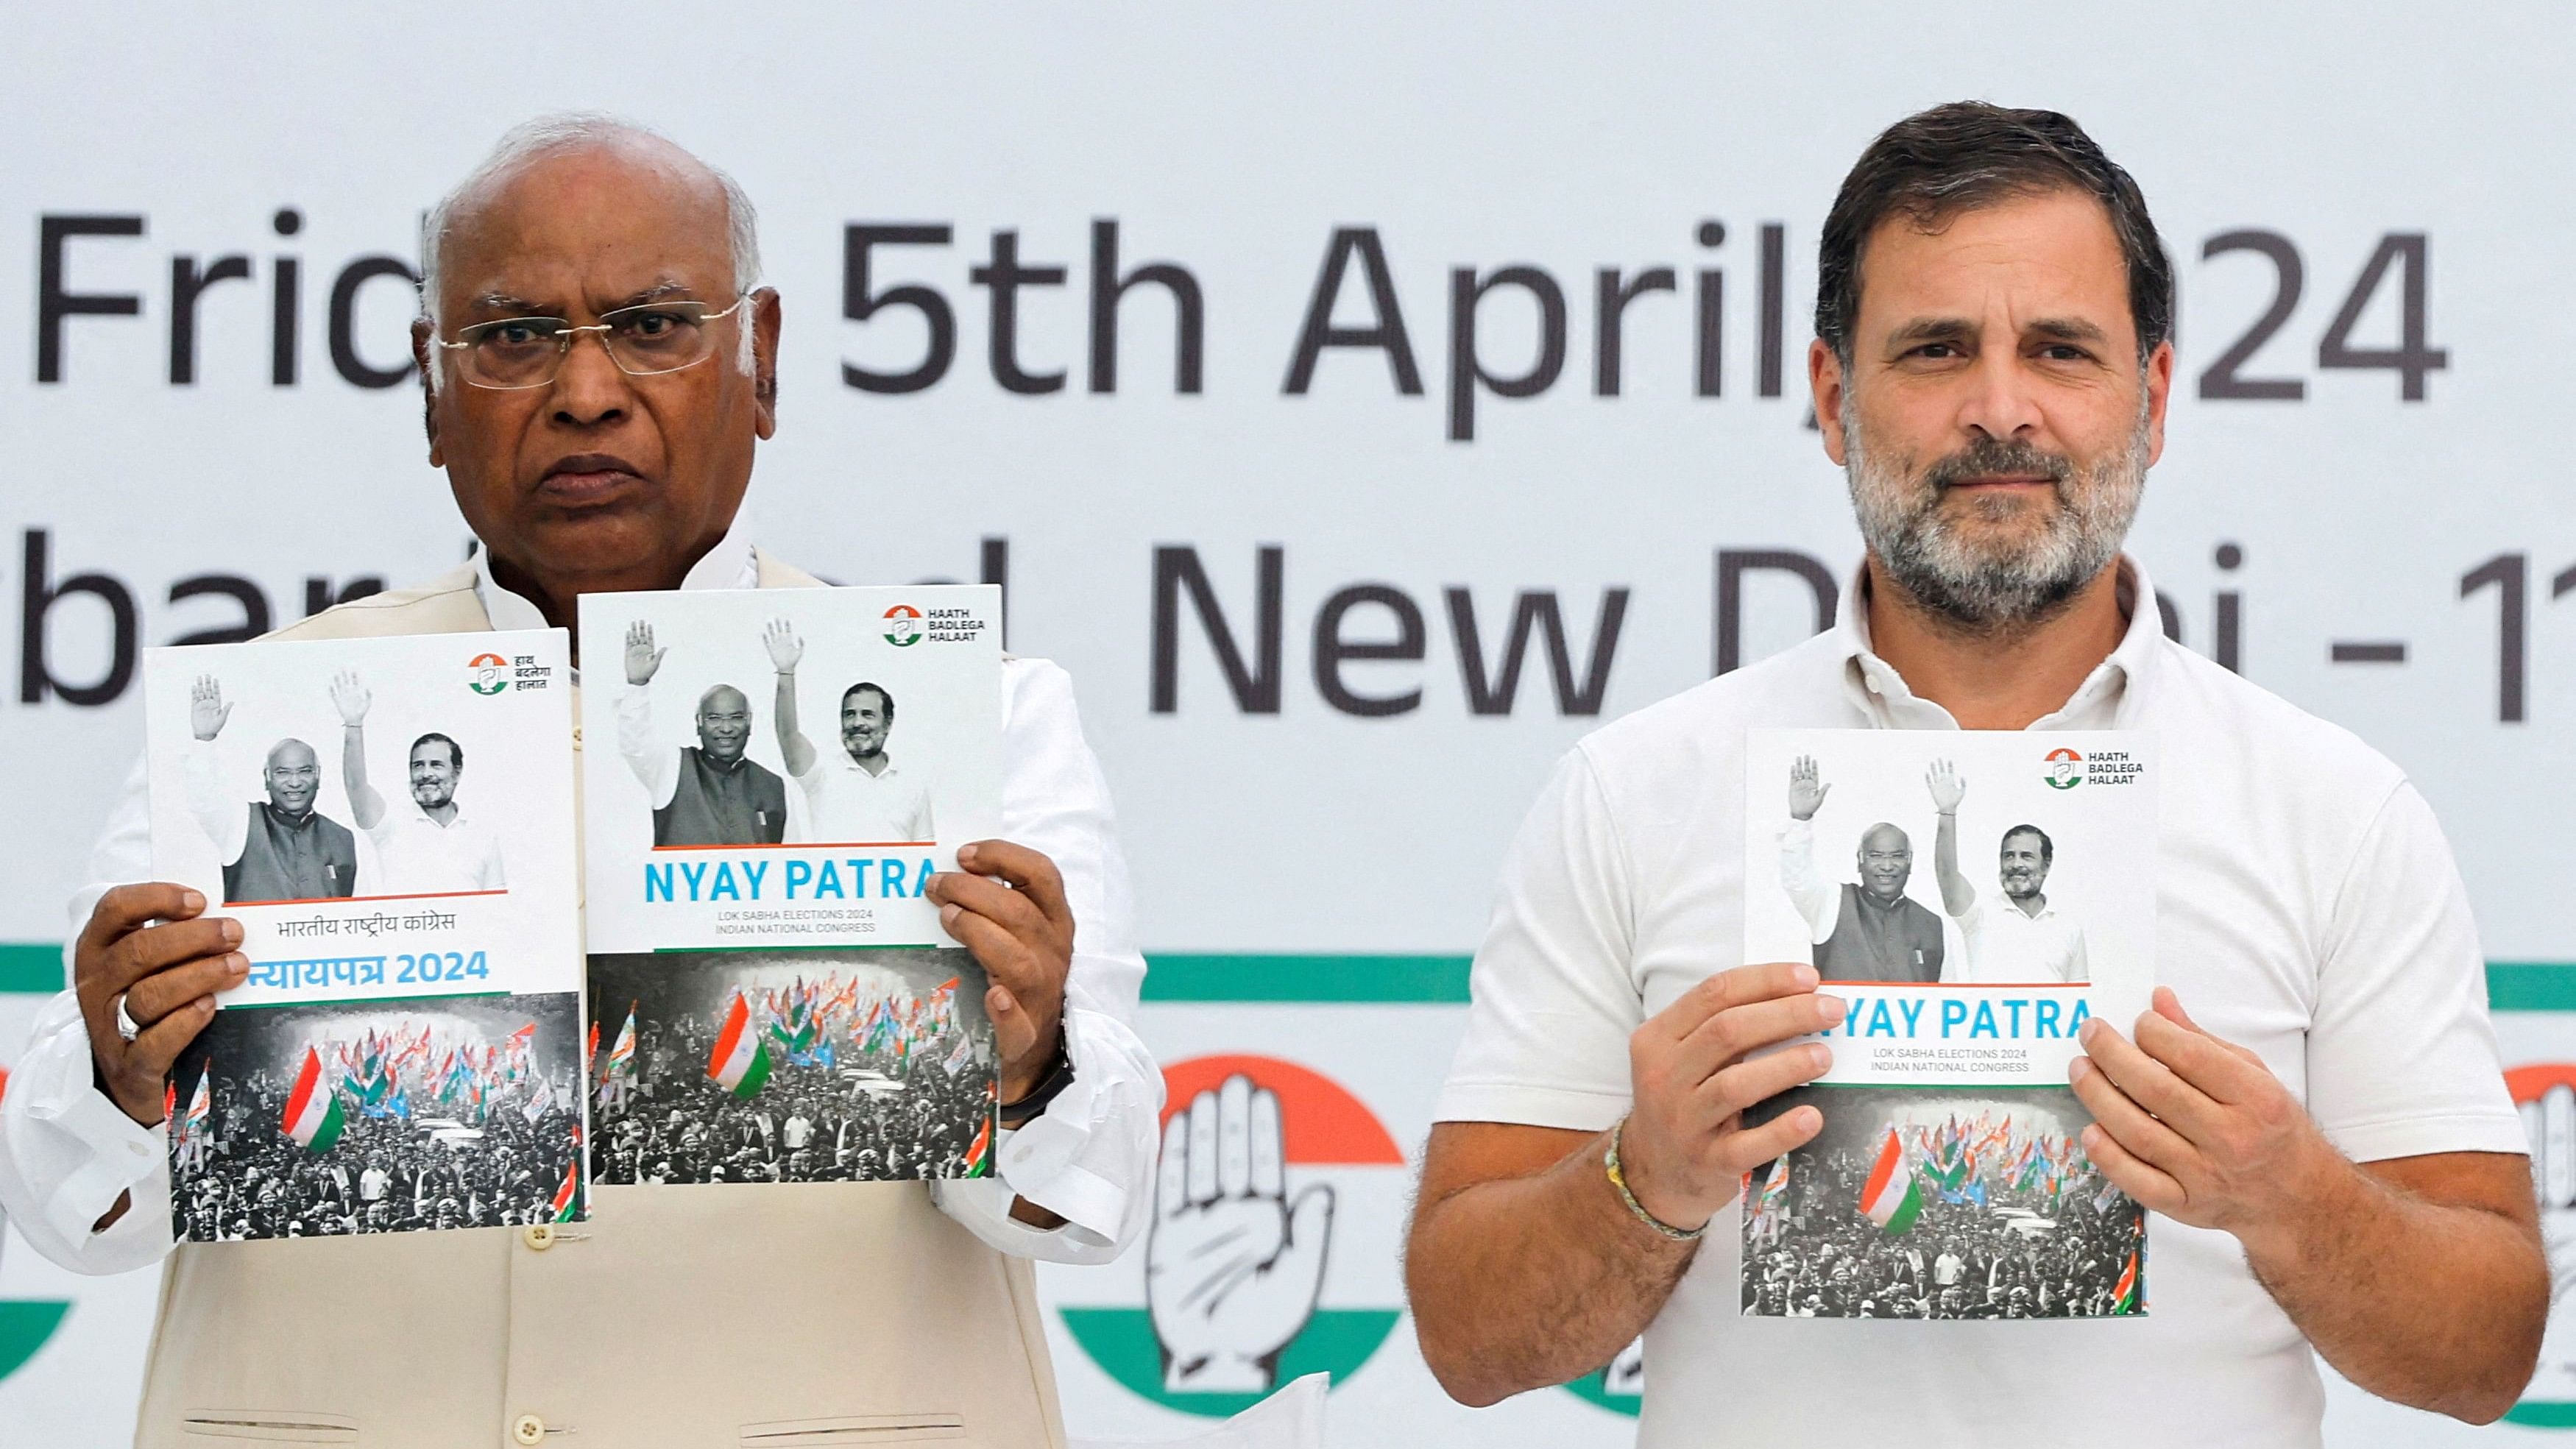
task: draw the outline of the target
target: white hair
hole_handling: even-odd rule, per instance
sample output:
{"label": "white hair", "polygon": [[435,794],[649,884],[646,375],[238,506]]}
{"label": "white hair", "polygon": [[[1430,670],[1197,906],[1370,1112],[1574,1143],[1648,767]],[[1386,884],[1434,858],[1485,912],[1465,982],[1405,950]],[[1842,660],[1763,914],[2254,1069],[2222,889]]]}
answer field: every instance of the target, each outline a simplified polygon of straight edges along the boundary
{"label": "white hair", "polygon": [[[739,183],[727,173],[704,162],[651,128],[600,112],[568,111],[540,116],[516,126],[502,136],[482,162],[444,195],[425,215],[422,229],[420,295],[421,311],[435,338],[440,326],[441,252],[458,210],[499,177],[545,156],[588,148],[643,144],[670,149],[704,170],[718,184],[725,201],[733,287],[741,299],[759,285],[761,273],[755,207]],[[739,372],[750,376],[756,368],[754,319],[747,308],[735,314],[738,342],[736,362]],[[441,385],[442,370],[433,366],[428,377],[434,391]],[[438,349],[433,341],[430,358],[435,364]]]}

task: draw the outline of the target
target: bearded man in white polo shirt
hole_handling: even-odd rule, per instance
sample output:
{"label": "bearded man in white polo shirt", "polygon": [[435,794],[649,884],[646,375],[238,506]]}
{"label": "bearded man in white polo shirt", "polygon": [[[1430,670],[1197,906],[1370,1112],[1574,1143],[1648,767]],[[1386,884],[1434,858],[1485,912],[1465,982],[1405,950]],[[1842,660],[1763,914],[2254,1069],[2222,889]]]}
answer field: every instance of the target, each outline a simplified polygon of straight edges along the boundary
{"label": "bearded man in white polo shirt", "polygon": [[[2473,1421],[2509,1408],[2534,1366],[2549,1293],[2523,1136],[2499,1070],[2465,890],[2426,802],[2378,753],[2162,637],[2151,584],[2119,550],[2161,440],[2172,375],[2170,271],[2137,186],[2066,116],[1962,102],[1907,118],[1873,142],[1844,182],[1822,234],[1811,386],[1826,453],[1845,468],[1868,556],[1831,632],[1603,728],[1566,757],[1513,847],[1474,972],[1470,1021],[1428,1141],[1407,1258],[1408,1289],[1423,1354],[1451,1395],[1477,1405],[1588,1373],[1645,1333],[1642,1444],[2003,1443],[2050,1431],[2101,1445],[2316,1445],[2323,1398],[2313,1350],[2372,1393]],[[1842,1020],[1809,965],[1742,961],[1745,811],[1744,745],[1751,727],[2152,729],[2169,766],[2161,796],[2157,999],[2135,1023],[2088,1022],[2071,1073],[2092,1161],[2153,1213],[2150,1314],[2049,1324],[1740,1318],[1737,1285],[1744,1175],[1814,1137],[1823,1117],[1805,1104],[1748,1129],[1742,1111],[1824,1070],[1822,1046],[1756,1053]]]}
{"label": "bearded man in white polo shirt", "polygon": [[507,887],[498,838],[479,816],[469,816],[456,798],[464,767],[463,748],[444,733],[430,732],[416,739],[407,755],[407,804],[392,808],[366,776],[364,721],[372,706],[372,695],[354,671],[343,671],[332,680],[331,697],[343,721],[342,760],[344,788],[351,803],[352,819],[373,843],[383,879],[369,882],[370,894],[396,895],[498,891]]}
{"label": "bearded man in white polo shirt", "polygon": [[2044,888],[2054,862],[2054,842],[2038,825],[2018,824],[2006,829],[1999,846],[1998,879],[2002,898],[1979,892],[1958,868],[1957,817],[1967,789],[1966,780],[1949,761],[1935,761],[1926,782],[1936,807],[1935,876],[1947,914],[1957,923],[1965,949],[1960,960],[1942,973],[1943,983],[2024,984],[2038,982],[2089,982],[2089,959],[2082,923],[2050,903]]}
{"label": "bearded man in white polo shirt", "polygon": [[929,843],[936,840],[931,787],[924,769],[899,767],[886,748],[895,720],[895,702],[887,688],[871,681],[855,682],[842,692],[839,705],[839,749],[827,755],[816,749],[799,724],[796,672],[805,647],[790,622],[779,618],[765,627],[763,637],[776,674],[774,713],[782,760],[804,799],[804,819],[791,823],[788,839],[835,844]]}

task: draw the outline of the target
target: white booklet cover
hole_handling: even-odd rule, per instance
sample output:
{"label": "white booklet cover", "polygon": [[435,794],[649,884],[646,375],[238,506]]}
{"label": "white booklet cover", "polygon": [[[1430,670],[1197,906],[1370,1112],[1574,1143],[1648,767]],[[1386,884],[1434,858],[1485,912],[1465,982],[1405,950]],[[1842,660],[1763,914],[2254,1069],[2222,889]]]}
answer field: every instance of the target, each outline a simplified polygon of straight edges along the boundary
{"label": "white booklet cover", "polygon": [[997,586],[929,586],[593,594],[581,599],[586,861],[595,1179],[604,1183],[707,1184],[846,1182],[986,1176],[994,1171],[996,1062],[983,968],[947,934],[924,890],[964,843],[1000,835],[1001,596]]}
{"label": "white booklet cover", "polygon": [[204,1241],[547,1223],[583,1216],[580,967],[568,636],[553,630],[196,646],[148,650],[143,662],[154,874],[205,891],[211,912],[241,921],[250,974],[175,1064],[170,1090],[174,1231]]}
{"label": "white booklet cover", "polygon": [[982,584],[901,587],[588,594],[580,602],[588,950],[597,953],[819,946],[952,945],[923,891],[932,873],[952,868],[957,845],[999,834],[1000,589]]}
{"label": "white booklet cover", "polygon": [[2155,980],[2157,770],[2153,736],[2138,732],[1755,730],[1747,741],[1745,960],[1810,962],[1849,1014],[1825,1039],[1835,1056],[1827,1076],[1747,1113],[1757,1121],[1810,1102],[1824,1115],[1818,1138],[1746,1181],[1741,1311],[1762,1316],[1967,1319],[2129,1316],[2146,1311],[2144,1212],[2095,1170],[2078,1141],[2089,1118],[2066,1080],[2081,1024],[2098,1015],[2126,1034],[2150,1004]]}

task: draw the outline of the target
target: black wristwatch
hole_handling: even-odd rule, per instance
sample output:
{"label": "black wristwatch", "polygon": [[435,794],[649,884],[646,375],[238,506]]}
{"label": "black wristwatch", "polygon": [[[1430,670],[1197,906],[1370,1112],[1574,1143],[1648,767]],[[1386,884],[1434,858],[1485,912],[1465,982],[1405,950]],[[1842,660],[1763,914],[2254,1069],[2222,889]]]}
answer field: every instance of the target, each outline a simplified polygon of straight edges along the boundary
{"label": "black wristwatch", "polygon": [[1060,1024],[1055,1052],[1048,1070],[1034,1089],[1019,1102],[1000,1105],[997,1112],[998,1125],[1005,1130],[1016,1130],[1042,1114],[1051,1101],[1073,1082],[1075,1075],[1069,1051],[1069,1036]]}

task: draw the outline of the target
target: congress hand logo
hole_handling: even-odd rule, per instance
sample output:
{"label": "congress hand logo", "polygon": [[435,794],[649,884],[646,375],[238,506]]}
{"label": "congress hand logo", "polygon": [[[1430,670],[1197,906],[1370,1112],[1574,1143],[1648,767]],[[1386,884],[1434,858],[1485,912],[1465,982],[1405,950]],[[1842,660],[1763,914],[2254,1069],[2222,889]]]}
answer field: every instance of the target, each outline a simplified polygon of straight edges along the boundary
{"label": "congress hand logo", "polygon": [[1265,1394],[1276,1385],[1280,1351],[1312,1321],[1319,1301],[1334,1208],[1330,1185],[1311,1183],[1290,1199],[1286,1187],[1279,1096],[1237,1072],[1215,1089],[1201,1091],[1166,1123],[1153,1221],[1146,1249],[1147,1298],[1155,1336],[1163,1350],[1165,1387],[1170,1392]]}
{"label": "congress hand logo", "polygon": [[2544,1063],[2513,1067],[2505,1073],[2507,1085],[2523,1116],[2538,1197],[2545,1249],[2551,1272],[2553,1310],[2540,1364],[2520,1403],[2506,1414],[2507,1421],[2533,1427],[2576,1428],[2576,1363],[2569,1335],[2576,1332],[2576,1316],[2568,1313],[2569,1289],[2576,1286],[2576,1064]]}

